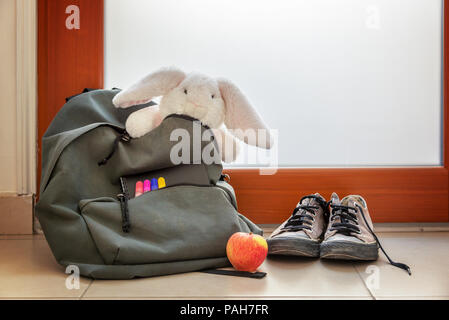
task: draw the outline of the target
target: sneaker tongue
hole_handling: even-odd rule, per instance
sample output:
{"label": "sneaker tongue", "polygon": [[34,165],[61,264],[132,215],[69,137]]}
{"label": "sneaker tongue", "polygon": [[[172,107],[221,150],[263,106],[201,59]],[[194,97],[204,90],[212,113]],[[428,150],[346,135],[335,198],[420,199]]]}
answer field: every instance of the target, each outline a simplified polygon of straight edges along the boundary
{"label": "sneaker tongue", "polygon": [[334,192],[331,197],[331,203],[336,205],[340,204],[340,200],[337,194]]}

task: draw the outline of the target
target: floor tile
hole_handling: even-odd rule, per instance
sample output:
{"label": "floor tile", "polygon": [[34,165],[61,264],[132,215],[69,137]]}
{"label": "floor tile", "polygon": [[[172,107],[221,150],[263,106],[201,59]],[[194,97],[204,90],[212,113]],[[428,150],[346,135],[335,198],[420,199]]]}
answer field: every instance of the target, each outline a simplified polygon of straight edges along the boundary
{"label": "floor tile", "polygon": [[[26,236],[0,238],[0,298],[7,299],[15,298],[28,299],[34,298],[47,299],[85,298],[90,299],[171,299],[318,299],[381,299],[440,299],[449,300],[449,233],[441,232],[388,233],[378,233],[386,250],[394,260],[409,264],[414,274],[410,277],[402,270],[390,266],[381,253],[379,260],[373,263],[355,263],[340,261],[322,261],[314,259],[279,257],[268,259],[260,269],[268,273],[265,279],[260,280],[196,273],[123,281],[93,281],[81,277],[80,290],[69,290],[65,288],[66,275],[63,268],[56,263],[43,236],[30,237]],[[367,290],[372,274],[366,272],[367,268],[379,271],[379,287]]]}
{"label": "floor tile", "polygon": [[58,265],[51,252],[46,241],[38,238],[30,240],[0,240],[0,298],[80,298],[91,282],[89,279],[80,278],[80,289],[68,290],[65,285],[67,276],[64,272],[64,268]]}
{"label": "floor tile", "polygon": [[449,300],[449,296],[443,297],[432,297],[434,296],[428,297],[421,297],[409,296],[405,297],[397,296],[393,296],[391,297],[377,297],[376,300]]}
{"label": "floor tile", "polygon": [[267,298],[310,297],[365,297],[370,298],[370,294],[351,263],[331,262],[322,262],[316,259],[310,259],[277,257],[268,259],[259,270],[269,273],[266,277],[260,280],[198,273],[192,273],[126,281],[112,281],[98,280],[94,281],[85,294],[84,298],[103,298],[126,297],[137,298],[141,297],[150,298],[185,298],[189,297],[196,298],[248,298],[263,297]]}
{"label": "floor tile", "polygon": [[320,297],[322,296],[314,297],[306,297],[302,296],[296,297],[288,297],[282,296],[284,297],[218,297],[193,297],[195,298],[187,297],[175,297],[177,298],[169,297],[153,297],[155,298],[147,297],[130,297],[126,298],[120,297],[113,297],[103,298],[99,297],[95,298],[83,297],[82,300],[144,300],[193,300],[191,299],[198,300],[253,300],[257,301],[258,300],[375,300],[371,297],[365,296],[361,297],[357,297],[353,296],[349,297]]}
{"label": "floor tile", "polygon": [[[378,234],[385,249],[392,259],[397,262],[401,262],[409,265],[412,272],[412,276],[410,276],[404,271],[390,265],[384,256],[380,252],[380,257],[378,261],[371,263],[362,263],[356,264],[356,268],[363,279],[371,288],[372,294],[377,298],[387,297],[389,298],[400,297],[404,298],[411,297],[449,297],[449,233],[438,232],[432,233],[420,232],[422,233],[380,233]],[[376,281],[375,275],[378,274],[378,282]]]}

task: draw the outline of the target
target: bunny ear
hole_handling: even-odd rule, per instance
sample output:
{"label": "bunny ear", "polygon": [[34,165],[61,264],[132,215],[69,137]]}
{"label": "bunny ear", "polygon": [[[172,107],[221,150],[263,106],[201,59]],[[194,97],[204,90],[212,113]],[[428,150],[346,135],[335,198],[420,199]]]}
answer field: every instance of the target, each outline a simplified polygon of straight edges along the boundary
{"label": "bunny ear", "polygon": [[232,134],[241,140],[248,144],[267,149],[271,149],[273,144],[273,140],[268,128],[257,112],[252,106],[244,94],[240,91],[238,87],[228,80],[221,78],[217,80],[220,91],[225,104],[226,111],[225,120],[225,124]]}
{"label": "bunny ear", "polygon": [[149,102],[152,98],[164,95],[176,87],[185,79],[186,75],[183,71],[173,67],[168,68],[164,68],[150,74],[138,82],[127,89],[122,91],[114,97],[113,104],[118,108],[124,108]]}

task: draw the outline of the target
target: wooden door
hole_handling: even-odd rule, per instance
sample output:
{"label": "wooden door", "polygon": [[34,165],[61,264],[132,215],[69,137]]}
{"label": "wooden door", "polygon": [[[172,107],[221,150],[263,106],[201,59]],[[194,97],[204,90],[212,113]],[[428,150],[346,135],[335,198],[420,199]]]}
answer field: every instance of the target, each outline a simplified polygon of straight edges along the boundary
{"label": "wooden door", "polygon": [[[38,136],[39,140],[38,151],[38,187],[40,182],[41,162],[41,143],[42,137],[56,114],[65,103],[65,98],[81,92],[85,88],[103,88],[103,43],[103,32],[104,28],[103,17],[103,1],[93,0],[38,0]],[[79,20],[75,21],[78,13]],[[79,21],[79,25],[74,24]]]}

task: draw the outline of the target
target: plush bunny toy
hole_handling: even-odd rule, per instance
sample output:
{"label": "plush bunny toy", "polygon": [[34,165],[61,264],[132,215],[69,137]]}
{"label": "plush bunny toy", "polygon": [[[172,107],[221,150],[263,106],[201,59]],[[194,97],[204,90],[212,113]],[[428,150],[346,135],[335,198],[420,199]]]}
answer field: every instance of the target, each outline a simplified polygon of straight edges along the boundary
{"label": "plush bunny toy", "polygon": [[[118,109],[146,103],[155,97],[163,96],[159,105],[151,106],[132,113],[126,121],[126,129],[132,138],[138,138],[149,132],[160,124],[164,118],[171,114],[178,114],[187,115],[200,121],[211,128],[215,136],[221,152],[222,159],[226,162],[232,162],[237,157],[238,145],[235,139],[229,133],[249,144],[268,149],[272,146],[272,138],[266,125],[240,90],[230,81],[223,79],[216,79],[197,73],[186,74],[181,70],[172,67],[162,69],[150,74],[129,88],[122,91],[114,97],[113,103]],[[253,134],[249,134],[248,128],[254,130]]]}

